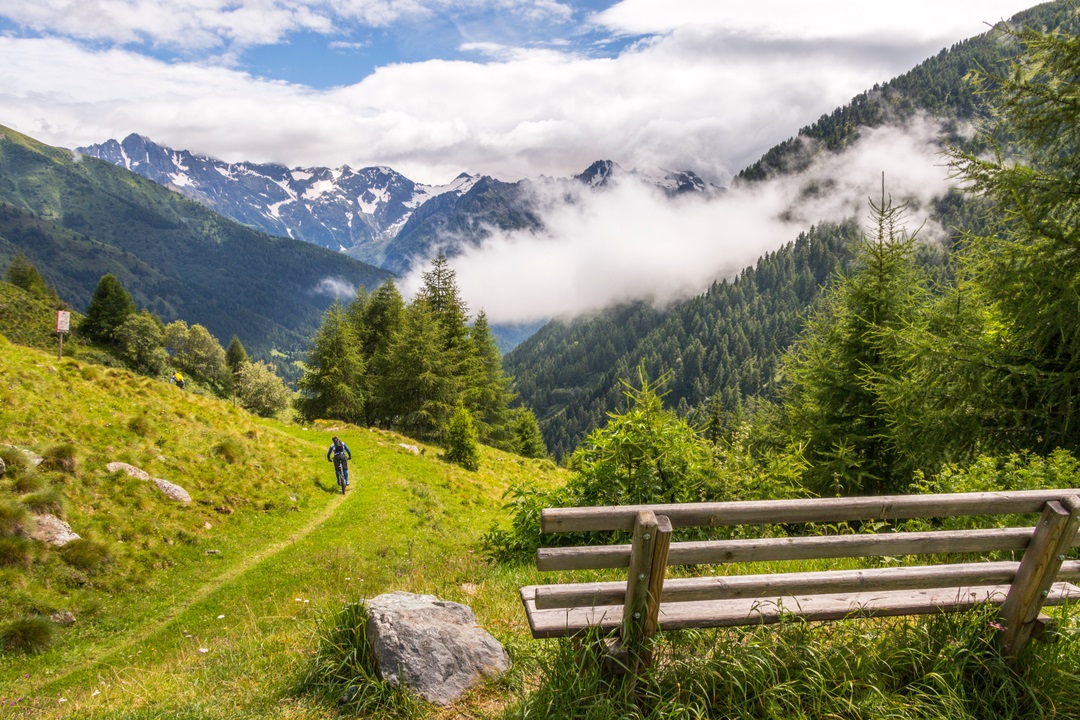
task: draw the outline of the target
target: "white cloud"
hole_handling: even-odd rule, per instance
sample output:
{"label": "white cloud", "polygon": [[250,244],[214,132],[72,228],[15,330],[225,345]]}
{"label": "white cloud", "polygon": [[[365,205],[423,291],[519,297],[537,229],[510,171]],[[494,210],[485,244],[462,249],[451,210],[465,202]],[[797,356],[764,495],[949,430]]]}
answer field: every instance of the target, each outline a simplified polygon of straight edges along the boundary
{"label": "white cloud", "polygon": [[348,300],[354,297],[356,292],[356,287],[347,281],[339,278],[332,278],[328,277],[321,280],[313,290],[314,294],[330,296],[343,300]]}
{"label": "white cloud", "polygon": [[[925,224],[931,200],[944,194],[951,185],[937,141],[941,129],[935,121],[919,118],[903,128],[884,127],[870,132],[842,155],[826,154],[801,175],[733,189],[711,201],[685,196],[674,202],[638,182],[624,182],[610,192],[584,193],[571,205],[556,204],[545,218],[546,231],[539,235],[526,232],[498,233],[482,245],[450,260],[463,295],[472,311],[485,310],[491,322],[511,323],[592,313],[617,302],[645,298],[660,305],[703,292],[713,280],[729,277],[818,222],[867,217],[867,198],[879,199],[884,171],[887,191],[898,201],[911,200],[908,226],[912,231]],[[401,282],[405,292],[413,292],[420,282],[418,270]],[[927,223],[920,234],[929,238],[941,229]]]}
{"label": "white cloud", "polygon": [[891,7],[869,4],[863,0],[830,0],[826,9],[822,4],[803,0],[758,0],[754,2],[735,2],[731,0],[622,0],[610,8],[594,15],[593,22],[613,30],[634,35],[670,33],[681,29],[709,27],[722,28],[728,33],[768,39],[791,38],[829,40],[872,37],[908,43],[926,41],[951,43],[956,39],[978,34],[986,29],[984,24],[1008,18],[1033,4],[1028,0],[907,0],[901,13]]}

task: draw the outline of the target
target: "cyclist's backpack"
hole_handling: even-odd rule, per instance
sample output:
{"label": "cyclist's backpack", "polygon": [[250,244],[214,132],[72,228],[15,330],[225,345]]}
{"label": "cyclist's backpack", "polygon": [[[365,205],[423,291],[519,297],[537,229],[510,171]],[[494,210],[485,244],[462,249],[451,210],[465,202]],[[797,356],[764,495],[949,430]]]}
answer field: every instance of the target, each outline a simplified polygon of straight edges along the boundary
{"label": "cyclist's backpack", "polygon": [[346,449],[344,443],[339,441],[332,444],[334,445],[333,451],[335,457],[340,458],[345,457],[346,453]]}

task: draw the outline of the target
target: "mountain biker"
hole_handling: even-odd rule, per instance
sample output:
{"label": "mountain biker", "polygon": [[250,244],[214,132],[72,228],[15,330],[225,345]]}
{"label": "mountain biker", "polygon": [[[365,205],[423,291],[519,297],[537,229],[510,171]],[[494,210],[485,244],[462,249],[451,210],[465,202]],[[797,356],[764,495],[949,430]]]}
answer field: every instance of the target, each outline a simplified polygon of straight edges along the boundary
{"label": "mountain biker", "polygon": [[181,373],[178,371],[172,375],[172,380],[180,389],[184,388],[185,381]]}
{"label": "mountain biker", "polygon": [[332,443],[328,449],[327,456],[328,461],[333,460],[336,472],[340,472],[344,478],[346,487],[349,485],[348,476],[348,467],[347,460],[352,460],[351,452],[346,444],[335,435],[332,439]]}

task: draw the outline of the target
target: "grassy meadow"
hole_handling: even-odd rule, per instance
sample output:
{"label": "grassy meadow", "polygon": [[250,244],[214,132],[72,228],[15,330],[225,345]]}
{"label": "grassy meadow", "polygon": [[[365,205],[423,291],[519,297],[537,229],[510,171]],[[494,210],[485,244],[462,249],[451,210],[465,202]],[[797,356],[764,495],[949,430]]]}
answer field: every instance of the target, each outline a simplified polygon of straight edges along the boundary
{"label": "grassy meadow", "polygon": [[[479,554],[478,537],[500,518],[503,490],[513,482],[551,483],[561,473],[550,462],[526,460],[484,448],[481,470],[473,474],[439,459],[440,449],[427,446],[419,457],[399,445],[417,443],[395,434],[321,423],[308,428],[260,419],[224,402],[182,391],[167,383],[10,344],[0,336],[0,443],[28,449],[51,460],[4,474],[0,502],[16,505],[36,493],[53,492],[53,510],[105,554],[99,561],[75,565],[59,551],[39,546],[25,562],[0,568],[0,619],[72,612],[76,623],[58,630],[53,647],[39,654],[0,653],[0,713],[38,717],[336,717],[335,698],[300,693],[295,689],[309,669],[320,629],[346,604],[393,589],[430,593],[471,605],[485,627],[510,647],[523,644],[528,631],[516,597],[518,573],[487,565]],[[194,501],[186,507],[166,498],[152,483],[105,470],[112,461],[126,462],[187,489]],[[353,450],[350,493],[340,496],[325,452],[333,433],[342,436]],[[502,688],[492,688],[465,702],[467,706],[501,705]],[[63,468],[50,459],[57,452],[71,459]]]}
{"label": "grassy meadow", "polygon": [[[795,621],[778,627],[668,633],[656,648],[656,671],[634,687],[600,674],[600,641],[532,641],[517,595],[520,585],[559,580],[522,564],[497,564],[484,558],[481,537],[494,523],[509,523],[502,493],[516,483],[553,487],[567,477],[549,461],[527,460],[482,447],[481,470],[471,473],[440,459],[441,450],[395,434],[325,422],[304,426],[256,417],[226,402],[179,389],[160,380],[12,344],[0,336],[0,454],[9,464],[0,482],[0,644],[11,642],[10,621],[70,612],[75,623],[49,625],[51,646],[38,653],[0,646],[0,718],[174,719],[304,718],[777,718],[1080,718],[1080,636],[1075,609],[1065,608],[1049,641],[1031,643],[1020,664],[1005,663],[993,648],[995,618],[990,610],[926,620],[851,621],[813,626]],[[515,665],[506,676],[470,693],[450,709],[429,706],[366,675],[357,601],[392,589],[429,593],[472,606],[481,624],[506,646]],[[82,538],[60,550],[16,537],[30,509],[62,516]],[[126,462],[185,488],[194,500],[187,507],[168,499],[151,483],[105,468],[112,461]],[[335,433],[353,450],[350,493],[338,494],[326,449]],[[346,688],[365,677],[352,704],[337,702]],[[566,574],[577,580],[601,579],[598,573]],[[34,467],[21,448],[45,459]],[[403,443],[424,450],[416,456]]]}

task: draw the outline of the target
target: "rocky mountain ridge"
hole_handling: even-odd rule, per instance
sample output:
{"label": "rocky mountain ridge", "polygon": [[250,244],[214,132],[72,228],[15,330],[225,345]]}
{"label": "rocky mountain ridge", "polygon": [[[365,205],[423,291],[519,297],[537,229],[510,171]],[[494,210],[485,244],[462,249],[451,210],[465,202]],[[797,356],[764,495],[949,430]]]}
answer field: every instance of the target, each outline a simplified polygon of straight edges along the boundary
{"label": "rocky mountain ridge", "polygon": [[174,190],[231,219],[273,235],[291,237],[347,253],[354,258],[402,274],[416,258],[427,258],[437,247],[452,255],[464,244],[481,242],[493,228],[508,230],[541,227],[536,190],[554,185],[567,190],[578,184],[597,191],[628,178],[653,185],[671,197],[685,193],[711,193],[719,190],[687,171],[651,174],[625,170],[612,161],[597,161],[574,178],[527,180],[510,183],[486,176],[462,174],[446,185],[419,184],[388,167],[290,168],[277,164],[229,163],[185,150],[175,150],[133,133],[125,138],[79,148],[77,152],[107,161]]}

